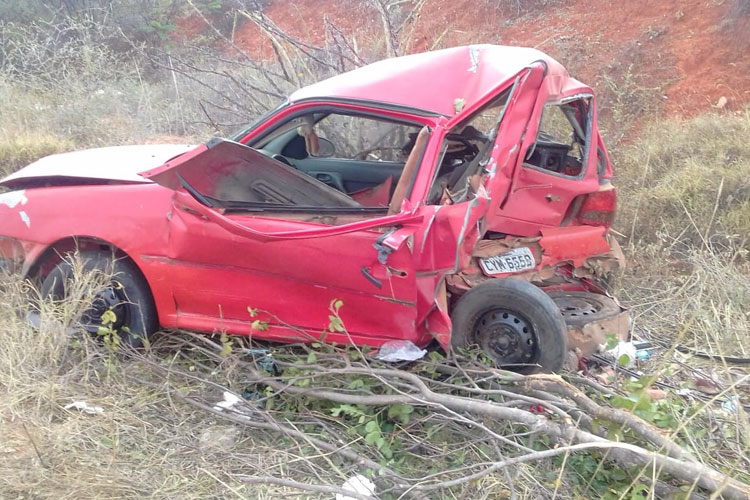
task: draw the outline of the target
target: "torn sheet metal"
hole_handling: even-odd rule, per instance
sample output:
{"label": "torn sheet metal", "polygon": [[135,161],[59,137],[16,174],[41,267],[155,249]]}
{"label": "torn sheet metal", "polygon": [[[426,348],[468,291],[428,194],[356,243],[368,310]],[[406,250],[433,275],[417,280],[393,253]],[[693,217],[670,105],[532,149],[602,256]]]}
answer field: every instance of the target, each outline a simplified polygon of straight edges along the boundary
{"label": "torn sheet metal", "polygon": [[611,341],[626,342],[629,338],[631,322],[629,310],[619,305],[616,300],[601,294],[582,291],[550,291],[550,295],[561,310],[567,326],[569,348],[586,357],[600,351],[603,345],[607,344]]}

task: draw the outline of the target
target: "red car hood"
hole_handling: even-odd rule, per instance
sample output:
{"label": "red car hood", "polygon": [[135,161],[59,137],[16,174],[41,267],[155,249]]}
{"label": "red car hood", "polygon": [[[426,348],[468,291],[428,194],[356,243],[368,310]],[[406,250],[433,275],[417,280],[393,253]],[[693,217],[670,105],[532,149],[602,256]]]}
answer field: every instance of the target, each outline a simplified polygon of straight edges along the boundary
{"label": "red car hood", "polygon": [[146,145],[107,147],[57,154],[45,157],[0,180],[0,186],[16,189],[49,185],[66,185],[82,183],[95,183],[111,181],[119,183],[139,183],[152,182],[137,174],[139,172],[156,167],[181,154],[194,148],[194,146],[166,144],[167,145]]}

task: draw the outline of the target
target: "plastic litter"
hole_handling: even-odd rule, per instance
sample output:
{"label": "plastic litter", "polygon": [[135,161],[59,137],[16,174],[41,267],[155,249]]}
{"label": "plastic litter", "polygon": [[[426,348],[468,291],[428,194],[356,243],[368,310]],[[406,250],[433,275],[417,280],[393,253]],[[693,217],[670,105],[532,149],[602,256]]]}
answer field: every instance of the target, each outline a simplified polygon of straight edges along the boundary
{"label": "plastic litter", "polygon": [[[358,474],[353,476],[343,483],[342,488],[343,490],[374,498],[375,488],[375,484],[369,479],[362,475]],[[335,494],[335,500],[355,500],[355,498],[339,493]]]}
{"label": "plastic litter", "polygon": [[[620,366],[628,368],[633,366],[637,356],[637,351],[635,345],[631,342],[624,342],[620,341],[614,348],[606,351],[606,354],[614,358],[615,362]],[[625,358],[627,355],[627,361]]]}
{"label": "plastic litter", "polygon": [[244,353],[253,357],[259,368],[275,376],[279,376],[280,371],[274,360],[272,355],[269,349],[245,349]]}
{"label": "plastic litter", "polygon": [[418,348],[412,341],[405,340],[398,340],[384,343],[380,348],[375,358],[379,360],[387,362],[412,361],[423,358],[427,353],[427,350]]}
{"label": "plastic litter", "polygon": [[223,410],[232,410],[243,399],[228,391],[223,391],[223,400],[216,403],[213,407],[214,410],[222,411]]}
{"label": "plastic litter", "polygon": [[91,415],[103,414],[105,410],[101,407],[91,405],[85,401],[76,401],[63,407],[67,410],[70,409],[76,409],[81,411],[84,413]]}

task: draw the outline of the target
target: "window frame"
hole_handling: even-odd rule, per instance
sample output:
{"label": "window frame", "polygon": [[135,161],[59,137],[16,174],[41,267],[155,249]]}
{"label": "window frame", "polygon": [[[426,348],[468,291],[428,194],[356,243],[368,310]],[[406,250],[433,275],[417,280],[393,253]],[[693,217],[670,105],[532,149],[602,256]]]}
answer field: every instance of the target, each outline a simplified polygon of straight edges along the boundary
{"label": "window frame", "polygon": [[[429,126],[431,135],[434,127],[429,119],[423,121],[401,117],[392,116],[392,113],[400,111],[387,109],[380,113],[378,108],[369,108],[365,109],[352,107],[352,103],[344,102],[339,105],[334,102],[319,103],[306,101],[290,105],[285,103],[277,108],[274,114],[281,112],[290,111],[276,121],[272,116],[262,122],[268,124],[262,131],[242,144],[256,150],[264,149],[256,146],[281,127],[302,116],[321,114],[325,115],[336,114],[351,116],[359,116],[380,121],[412,126],[418,131],[425,126]],[[254,213],[265,217],[290,220],[276,214],[292,214],[290,213],[329,215],[364,215],[369,219],[387,216],[388,207],[279,207],[259,207],[255,209],[230,208],[226,211],[235,215]],[[405,198],[410,199],[413,192],[414,183],[423,164],[426,148],[420,154],[418,165],[410,182]],[[358,162],[367,161],[377,164],[379,160],[361,160],[333,157],[333,161],[347,161]],[[249,135],[244,133],[243,140]]]}
{"label": "window frame", "polygon": [[[355,109],[328,104],[323,104],[319,105],[307,105],[289,114],[245,143],[246,145],[259,150],[256,145],[269,135],[271,135],[274,131],[295,119],[305,115],[323,113],[327,116],[331,114],[338,114],[354,116],[362,116],[367,117],[381,121],[392,122],[416,127],[420,129],[428,123],[402,118],[398,118],[385,114],[379,113],[373,110]],[[347,160],[346,158],[338,158],[336,159]],[[358,161],[351,159],[347,159],[353,161]]]}
{"label": "window frame", "polygon": [[[537,126],[536,138],[523,153],[521,167],[541,172],[558,178],[572,180],[580,180],[586,177],[587,174],[593,137],[594,97],[592,93],[581,93],[570,96],[545,102],[539,117],[539,122]],[[561,106],[570,102],[583,99],[588,99],[588,107],[585,134],[586,143],[582,160],[582,165],[580,173],[574,176],[552,171],[526,162],[526,157],[530,149],[535,147],[539,139],[539,135],[542,131],[541,126],[544,110],[548,106]]]}
{"label": "window frame", "polygon": [[[326,120],[333,115],[338,116],[344,116],[363,119],[375,122],[379,122],[404,127],[412,127],[415,129],[411,132],[418,134],[423,125],[417,125],[396,120],[373,116],[365,116],[359,113],[329,113],[324,116],[315,122],[314,129],[319,137],[332,143],[337,150],[339,145],[335,143],[332,139],[321,134],[322,130],[315,128],[320,126],[321,122]],[[396,160],[381,160],[383,159],[372,160],[365,157],[361,159],[334,155],[332,156],[323,158],[341,161],[347,161],[366,162],[375,164],[382,163],[399,164],[403,162]],[[382,148],[374,147],[366,151],[374,151]],[[397,149],[394,147],[388,147],[382,149]],[[389,131],[386,135],[390,134],[393,131]]]}

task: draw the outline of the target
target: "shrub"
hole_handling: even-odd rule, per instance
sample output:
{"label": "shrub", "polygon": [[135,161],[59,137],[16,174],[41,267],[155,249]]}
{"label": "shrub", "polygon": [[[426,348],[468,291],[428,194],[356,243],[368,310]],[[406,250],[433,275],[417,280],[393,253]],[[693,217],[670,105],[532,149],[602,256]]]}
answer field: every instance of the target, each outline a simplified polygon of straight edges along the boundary
{"label": "shrub", "polygon": [[631,244],[667,241],[671,247],[677,242],[707,247],[727,244],[733,241],[747,249],[750,230],[750,144],[746,139],[750,133],[750,108],[740,113],[711,113],[688,119],[674,118],[648,125],[634,141],[614,154],[621,192],[619,229],[631,238]]}
{"label": "shrub", "polygon": [[74,149],[74,145],[67,138],[45,133],[25,133],[14,135],[5,135],[0,133],[0,176],[4,176],[45,156]]}

